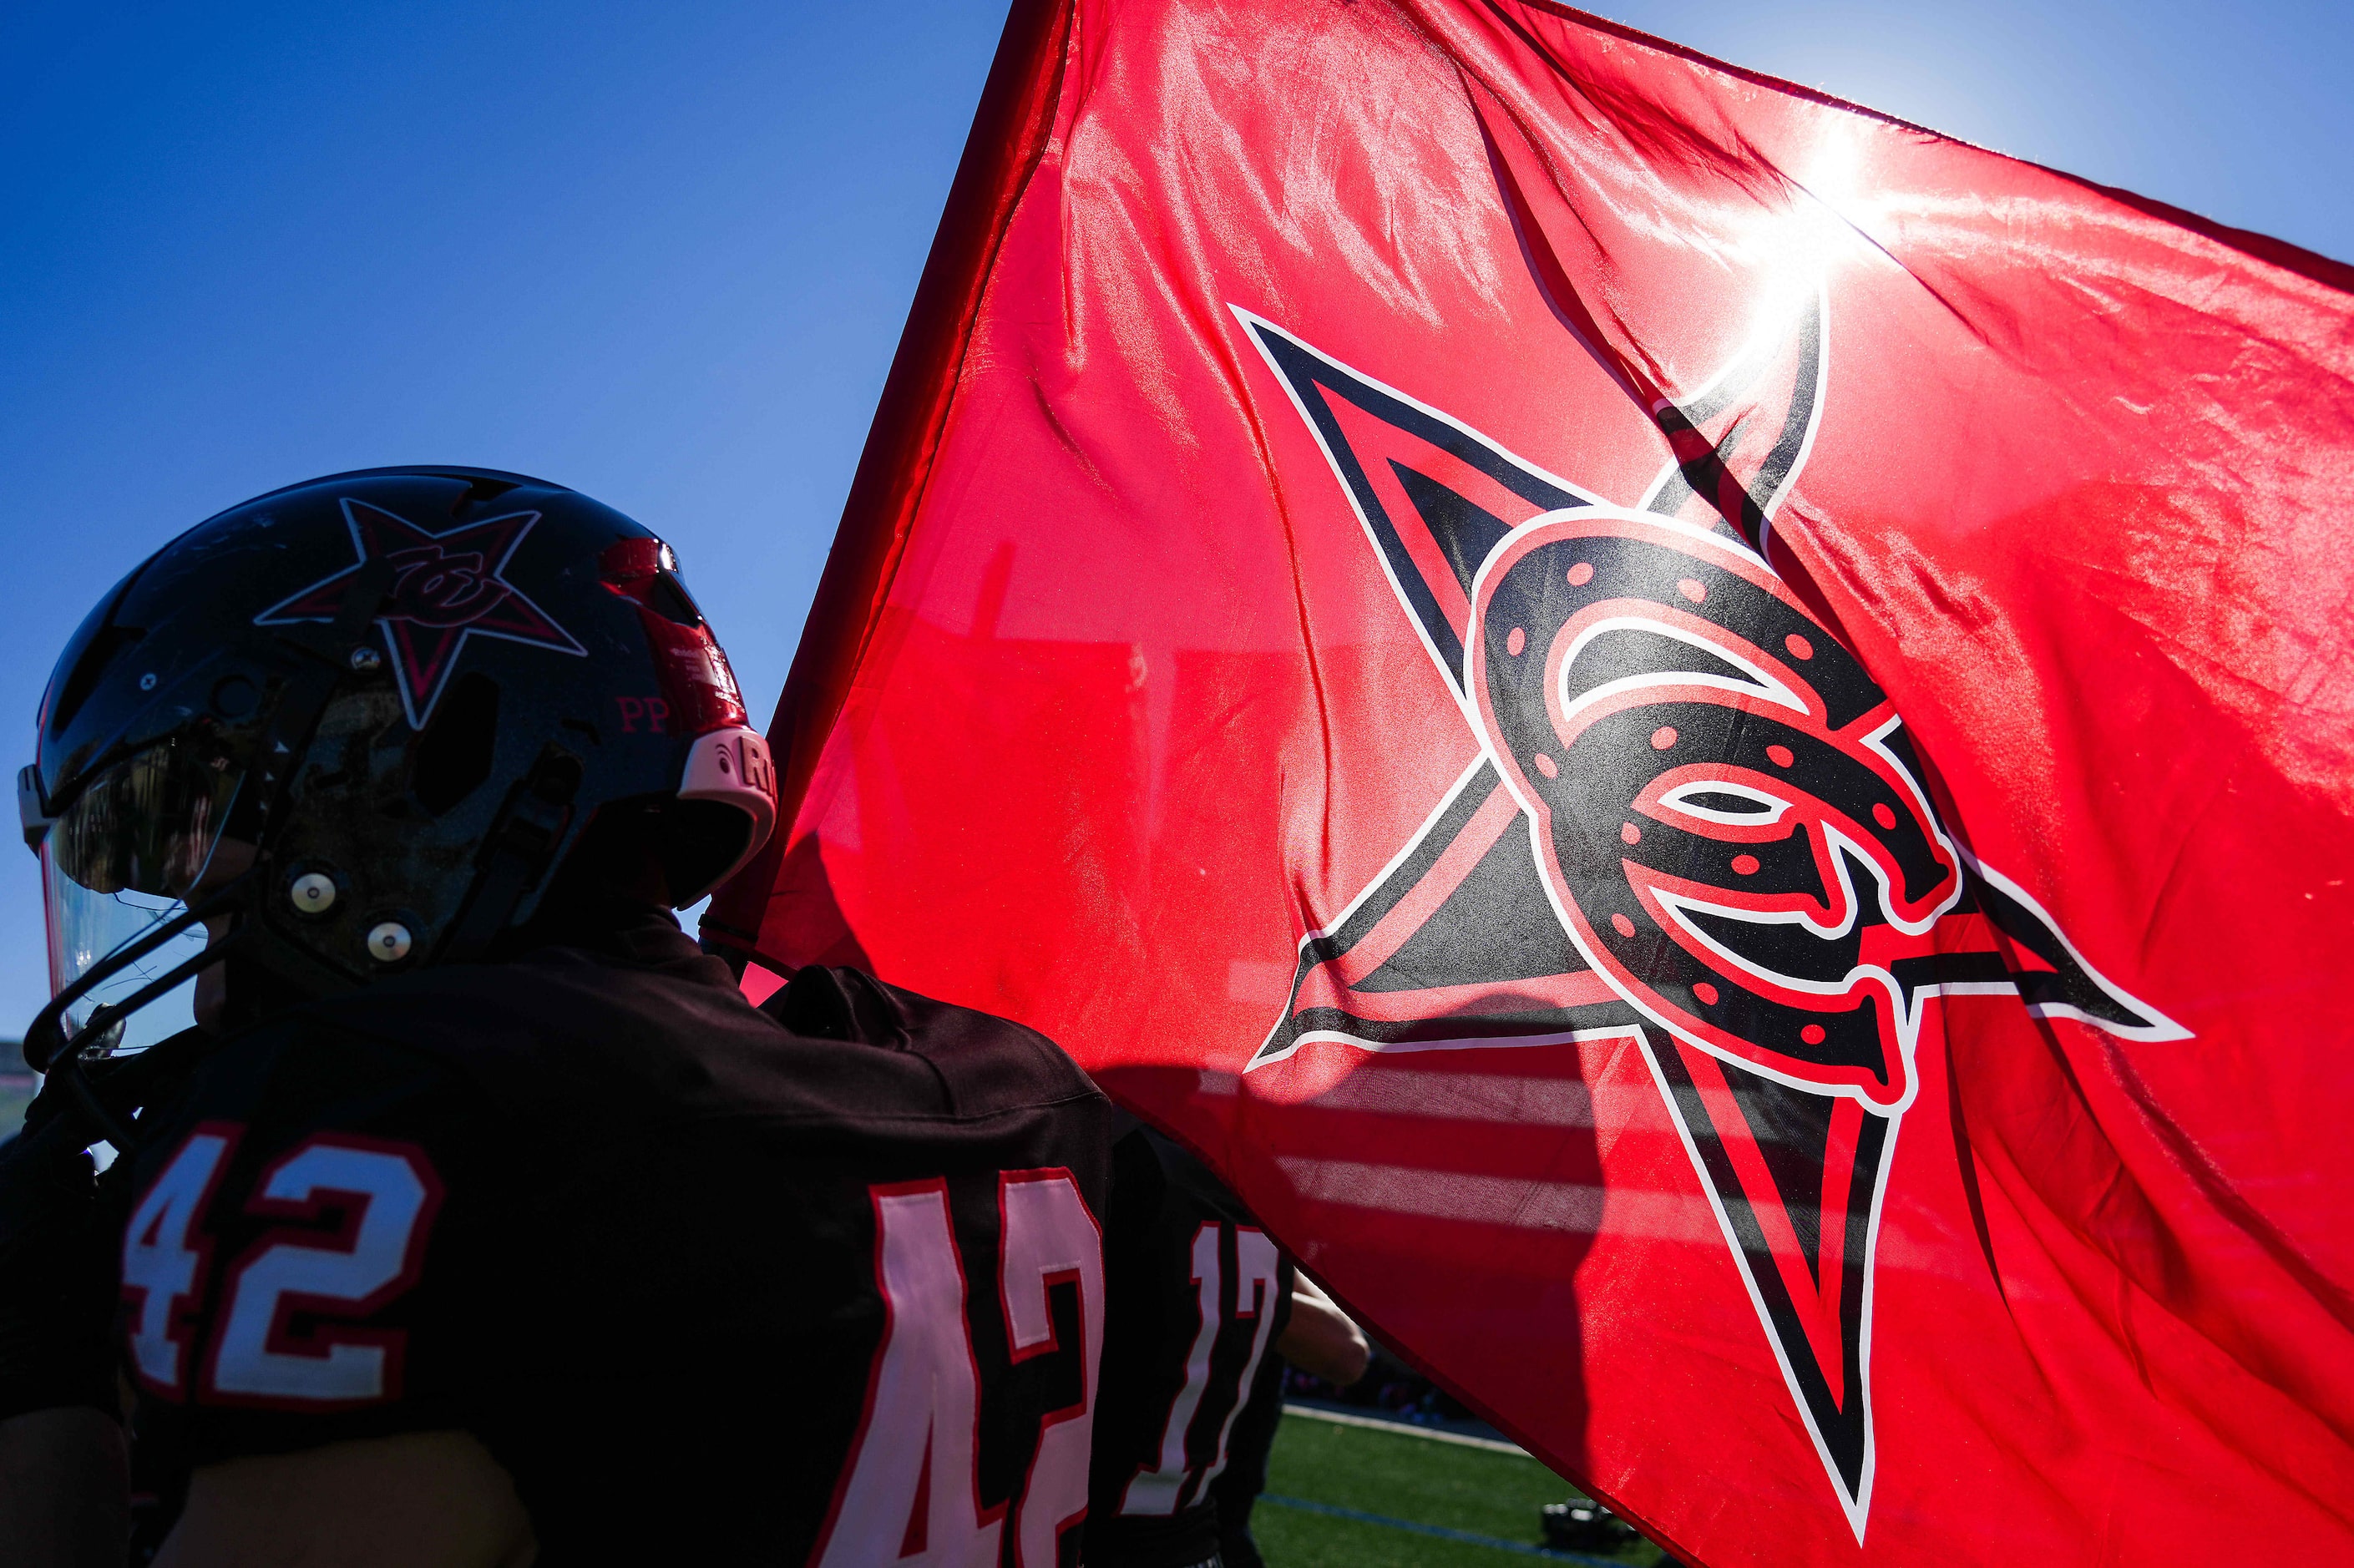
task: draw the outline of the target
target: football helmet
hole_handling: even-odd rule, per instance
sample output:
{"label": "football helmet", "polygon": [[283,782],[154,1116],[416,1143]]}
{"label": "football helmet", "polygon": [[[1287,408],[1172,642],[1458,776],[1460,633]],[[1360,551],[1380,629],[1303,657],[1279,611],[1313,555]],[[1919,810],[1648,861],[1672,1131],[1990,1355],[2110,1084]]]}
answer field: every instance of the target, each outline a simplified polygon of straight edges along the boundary
{"label": "football helmet", "polygon": [[59,1072],[111,1142],[122,1128],[79,1074],[81,1064],[126,1054],[169,1031],[137,1015],[213,962],[227,963],[232,1024],[281,1004],[427,965],[477,959],[536,913],[556,873],[600,814],[641,817],[675,906],[695,902],[757,852],[775,823],[775,777],[722,650],[682,580],[672,548],[631,519],[569,489],[517,473],[421,466],[342,473],[271,492],[198,524],[136,568],[90,614],[58,663],[40,709],[37,761],[19,774],[24,832],[42,862],[53,999],[27,1033],[26,1058],[38,1071]]}

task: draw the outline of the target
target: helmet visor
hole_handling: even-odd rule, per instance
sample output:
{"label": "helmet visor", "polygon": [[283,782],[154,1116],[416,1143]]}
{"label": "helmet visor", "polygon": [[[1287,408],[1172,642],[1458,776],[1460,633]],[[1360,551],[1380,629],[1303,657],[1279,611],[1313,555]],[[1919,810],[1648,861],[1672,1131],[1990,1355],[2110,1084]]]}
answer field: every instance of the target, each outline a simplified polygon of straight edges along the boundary
{"label": "helmet visor", "polygon": [[[177,736],[130,757],[97,776],[50,826],[40,851],[52,994],[60,992],[183,912],[219,862],[220,828],[236,791],[240,771],[217,751]],[[80,1031],[101,1004],[119,1003],[205,948],[205,931],[197,926],[108,974],[67,1010],[61,1022],[69,1036]],[[153,1001],[119,1023],[100,1049],[109,1053],[143,1049],[192,1022],[192,980]]]}

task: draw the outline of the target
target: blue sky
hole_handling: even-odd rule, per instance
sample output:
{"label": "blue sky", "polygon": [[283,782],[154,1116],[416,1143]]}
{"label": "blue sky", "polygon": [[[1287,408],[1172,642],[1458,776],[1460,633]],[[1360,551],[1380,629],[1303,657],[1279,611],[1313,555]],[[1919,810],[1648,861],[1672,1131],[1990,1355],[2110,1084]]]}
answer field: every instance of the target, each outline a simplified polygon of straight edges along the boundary
{"label": "blue sky", "polygon": [[[64,637],[122,572],[181,527],[256,492],[323,471],[399,461],[476,462],[557,478],[634,514],[674,541],[760,715],[774,705],[1003,16],[996,5],[508,4],[93,5],[13,0],[0,21],[0,546],[23,592],[0,625],[0,728],[28,752],[39,691]],[[2354,105],[2341,70],[2354,52],[2354,5],[2070,3],[1620,4],[1602,5],[1615,18],[1996,148],[2354,260]],[[15,1033],[45,996],[37,872],[28,854],[0,873],[0,1033]]]}

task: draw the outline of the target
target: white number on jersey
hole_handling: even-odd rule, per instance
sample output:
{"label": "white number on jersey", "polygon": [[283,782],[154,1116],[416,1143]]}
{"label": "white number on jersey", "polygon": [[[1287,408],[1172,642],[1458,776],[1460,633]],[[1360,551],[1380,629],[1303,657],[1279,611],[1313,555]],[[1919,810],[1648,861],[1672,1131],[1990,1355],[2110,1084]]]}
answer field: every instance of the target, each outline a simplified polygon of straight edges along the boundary
{"label": "white number on jersey", "polygon": [[323,1327],[299,1340],[288,1332],[292,1313],[366,1316],[415,1283],[440,1188],[429,1161],[414,1148],[339,1134],[317,1134],[270,1165],[247,1208],[254,1213],[312,1221],[331,1205],[344,1212],[339,1233],[285,1232],[268,1239],[236,1266],[228,1288],[229,1307],[207,1367],[207,1392],[232,1398],[319,1408],[398,1397],[402,1331]]}
{"label": "white number on jersey", "polygon": [[1104,1284],[1100,1229],[1067,1172],[1056,1171],[1006,1175],[1002,1179],[1002,1250],[1001,1292],[1013,1361],[1057,1350],[1048,1298],[1053,1285],[1076,1283],[1080,1305],[1081,1393],[1078,1404],[1047,1414],[1021,1496],[1014,1502],[1018,1568],[1055,1568],[1061,1533],[1082,1521],[1087,1509],[1093,1414],[1102,1347]]}
{"label": "white number on jersey", "polygon": [[201,1287],[210,1245],[195,1224],[217,1182],[240,1128],[228,1124],[206,1123],[192,1133],[137,1203],[124,1239],[121,1286],[132,1312],[130,1340],[133,1363],[141,1379],[158,1392],[175,1395],[183,1391],[187,1334],[183,1310]]}
{"label": "white number on jersey", "polygon": [[[967,1315],[968,1295],[944,1181],[936,1180],[872,1188],[877,1231],[877,1274],[885,1308],[885,1330],[870,1376],[866,1409],[814,1558],[820,1567],[996,1568],[1003,1519],[981,1516],[975,1444],[980,1391]],[[1103,1280],[1098,1228],[1067,1171],[1042,1171],[1001,1175],[1002,1265],[999,1284],[1013,1352],[1017,1361],[1055,1349],[1046,1295],[1052,1285],[1071,1280],[1078,1287],[1083,1376],[1080,1404],[1048,1416],[1022,1497],[1014,1499],[1015,1536],[1021,1568],[1053,1568],[1057,1536],[1084,1513],[1097,1363],[1101,1350]]]}
{"label": "white number on jersey", "polygon": [[1137,1473],[1123,1495],[1121,1512],[1127,1515],[1168,1515],[1192,1504],[1226,1465],[1228,1439],[1271,1334],[1278,1278],[1277,1248],[1262,1231],[1250,1226],[1235,1226],[1236,1259],[1235,1319],[1254,1319],[1250,1350],[1238,1375],[1210,1461],[1198,1468],[1188,1465],[1187,1436],[1212,1377],[1214,1351],[1222,1327],[1221,1226],[1211,1221],[1201,1225],[1192,1244],[1193,1275],[1197,1292],[1198,1326],[1188,1358],[1185,1382],[1176,1396],[1164,1426],[1157,1467]]}

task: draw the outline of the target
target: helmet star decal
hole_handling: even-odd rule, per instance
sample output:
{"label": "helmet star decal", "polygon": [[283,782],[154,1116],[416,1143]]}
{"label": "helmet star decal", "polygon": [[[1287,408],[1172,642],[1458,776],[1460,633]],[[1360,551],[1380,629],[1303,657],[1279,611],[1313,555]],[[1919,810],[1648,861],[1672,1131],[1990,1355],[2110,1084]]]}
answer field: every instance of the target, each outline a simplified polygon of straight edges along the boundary
{"label": "helmet star decal", "polygon": [[540,515],[537,512],[515,512],[434,534],[372,503],[345,497],[340,503],[359,559],[255,617],[257,626],[334,620],[360,567],[376,558],[391,562],[396,575],[375,622],[383,634],[407,717],[412,727],[423,728],[470,639],[480,635],[585,656],[584,647],[504,577],[504,568]]}

